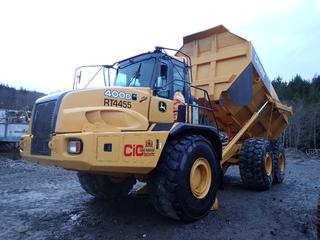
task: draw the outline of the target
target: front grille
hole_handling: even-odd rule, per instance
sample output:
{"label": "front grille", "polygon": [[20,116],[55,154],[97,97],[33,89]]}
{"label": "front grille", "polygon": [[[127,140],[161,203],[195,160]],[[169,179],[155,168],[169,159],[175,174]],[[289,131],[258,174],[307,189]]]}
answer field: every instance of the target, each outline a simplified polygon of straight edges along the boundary
{"label": "front grille", "polygon": [[33,136],[31,146],[31,154],[40,155],[44,155],[51,156],[51,151],[48,146],[48,144],[51,139],[51,133],[53,133],[55,126],[55,119],[56,121],[55,111],[57,100],[50,100],[52,101],[42,102],[36,104],[32,122],[32,134]]}

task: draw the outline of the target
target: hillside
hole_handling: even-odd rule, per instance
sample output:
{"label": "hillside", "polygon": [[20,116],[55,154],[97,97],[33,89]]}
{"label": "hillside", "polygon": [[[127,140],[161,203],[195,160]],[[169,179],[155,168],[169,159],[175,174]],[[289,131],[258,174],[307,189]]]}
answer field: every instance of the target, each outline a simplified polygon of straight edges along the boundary
{"label": "hillside", "polygon": [[292,147],[304,150],[310,148],[320,148],[320,76],[315,76],[310,80],[302,79],[302,76],[297,75],[289,82],[284,81],[279,77],[272,82],[273,85],[281,101],[293,107],[293,115],[289,120],[289,125],[283,135],[286,147]]}
{"label": "hillside", "polygon": [[29,91],[25,89],[21,88],[18,90],[14,88],[1,84],[0,85],[0,109],[5,109],[26,110],[30,110],[31,112],[35,100],[45,95],[45,94],[39,92],[33,91]]}

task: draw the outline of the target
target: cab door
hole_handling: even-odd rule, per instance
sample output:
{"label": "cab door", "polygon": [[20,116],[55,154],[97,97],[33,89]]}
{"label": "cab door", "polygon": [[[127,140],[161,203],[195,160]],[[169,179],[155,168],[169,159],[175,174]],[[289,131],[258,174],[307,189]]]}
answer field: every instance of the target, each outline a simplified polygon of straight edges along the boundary
{"label": "cab door", "polygon": [[157,70],[155,83],[154,85],[153,94],[150,105],[149,114],[149,122],[166,123],[173,123],[173,103],[172,98],[173,98],[172,75],[172,70],[170,61],[162,60],[162,58],[159,62]]}

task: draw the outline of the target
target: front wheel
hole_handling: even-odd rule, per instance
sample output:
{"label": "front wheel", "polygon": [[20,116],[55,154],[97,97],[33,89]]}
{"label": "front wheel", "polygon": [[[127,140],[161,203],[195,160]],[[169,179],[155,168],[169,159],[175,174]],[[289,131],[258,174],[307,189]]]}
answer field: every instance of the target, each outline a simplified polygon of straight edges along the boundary
{"label": "front wheel", "polygon": [[205,138],[199,135],[184,136],[177,140],[170,140],[161,156],[159,164],[150,177],[149,182],[152,203],[158,212],[165,216],[186,222],[194,221],[203,217],[208,213],[215,200],[219,184],[219,180],[220,168],[216,154],[210,142]]}
{"label": "front wheel", "polygon": [[136,179],[132,177],[121,178],[117,178],[105,175],[101,175],[83,172],[78,172],[78,178],[81,186],[85,191],[94,196],[101,199],[105,199],[105,200],[123,196],[127,196],[130,191],[136,182]]}

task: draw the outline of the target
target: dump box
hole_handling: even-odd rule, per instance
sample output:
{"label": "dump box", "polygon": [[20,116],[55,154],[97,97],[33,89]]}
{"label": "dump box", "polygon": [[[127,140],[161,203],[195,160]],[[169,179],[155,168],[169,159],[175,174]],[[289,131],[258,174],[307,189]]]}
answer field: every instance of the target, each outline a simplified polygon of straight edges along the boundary
{"label": "dump box", "polygon": [[[280,103],[279,99],[263,67],[251,42],[234,34],[229,31],[222,25],[210,29],[184,37],[181,51],[185,53],[191,57],[193,82],[193,85],[206,89],[210,97],[211,102],[214,107],[216,119],[220,129],[227,132],[230,140],[239,133],[250,120],[252,122],[241,135],[241,138],[250,137],[258,137],[270,139],[277,139],[288,124],[288,116],[292,114],[292,109]],[[265,109],[260,114],[259,109],[266,103],[272,103],[265,105]],[[257,116],[253,117],[258,112]]]}

